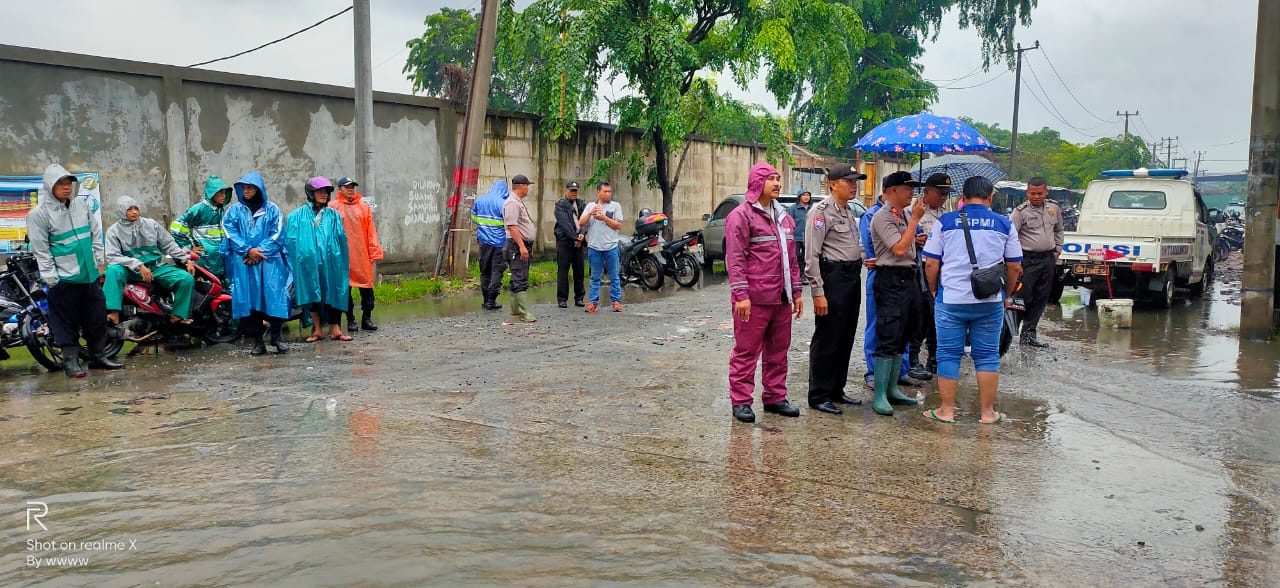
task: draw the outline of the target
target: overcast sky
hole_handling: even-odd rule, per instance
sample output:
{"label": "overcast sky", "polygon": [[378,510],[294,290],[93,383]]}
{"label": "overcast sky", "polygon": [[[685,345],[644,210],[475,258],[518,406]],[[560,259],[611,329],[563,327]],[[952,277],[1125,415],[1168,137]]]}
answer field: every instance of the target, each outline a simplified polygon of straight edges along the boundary
{"label": "overcast sky", "polygon": [[[1123,132],[1116,110],[1140,111],[1129,129],[1150,141],[1179,136],[1175,155],[1194,159],[1197,149],[1207,152],[1202,167],[1212,171],[1236,171],[1246,168],[1257,0],[1040,0],[1032,25],[1017,34],[1024,46],[1040,40],[1045,51],[1027,53],[1020,130],[1056,127],[1069,141],[1084,142]],[[135,60],[184,65],[228,55],[303,28],[345,7],[344,0],[205,0],[197,2],[162,0],[0,0],[6,17],[3,43]],[[936,42],[927,45],[925,77],[945,86],[968,87],[995,80],[971,89],[943,89],[933,112],[1011,125],[1013,73],[1000,74],[1002,66],[953,82],[945,82],[971,73],[979,63],[979,43],[952,20]],[[350,12],[297,37],[246,56],[211,65],[209,69],[343,85],[354,83]],[[407,51],[403,42],[422,33],[424,16],[445,6],[477,9],[480,0],[372,0],[374,81],[376,90],[409,93],[411,86],[400,72]],[[749,88],[734,93],[776,109],[768,94]],[[50,15],[68,16],[51,29]],[[1055,108],[1070,126],[1048,112]]]}

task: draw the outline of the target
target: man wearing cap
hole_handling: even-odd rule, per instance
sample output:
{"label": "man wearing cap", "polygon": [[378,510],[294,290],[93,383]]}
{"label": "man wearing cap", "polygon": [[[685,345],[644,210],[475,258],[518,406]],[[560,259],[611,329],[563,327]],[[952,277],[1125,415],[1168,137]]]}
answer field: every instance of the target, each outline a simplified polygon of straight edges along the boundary
{"label": "man wearing cap", "polygon": [[[866,322],[864,328],[864,343],[863,347],[866,370],[863,378],[867,389],[874,389],[874,354],[879,342],[876,330],[876,307],[873,288],[876,271],[875,249],[872,242],[870,223],[872,219],[884,206],[883,194],[859,219],[860,240],[864,254],[864,266],[868,269],[865,286],[865,308]],[[899,375],[898,385],[911,386],[921,383],[909,377],[909,366],[905,356]]]}
{"label": "man wearing cap", "polygon": [[[925,295],[918,333],[911,341],[909,351],[909,377],[920,380],[931,380],[936,369],[937,344],[934,327],[932,297]],[[934,173],[926,179],[922,196],[914,205],[925,209],[924,215],[921,219],[920,226],[924,235],[930,235],[934,225],[944,212],[944,207],[952,190],[951,178],[945,173]],[[927,282],[924,278],[922,260],[917,258],[917,268],[920,272],[919,281],[923,292],[928,292]],[[928,348],[928,358],[925,364],[920,363],[921,350]]]}
{"label": "man wearing cap", "polygon": [[892,405],[913,406],[917,401],[899,392],[897,379],[908,343],[914,335],[922,308],[922,293],[918,285],[917,230],[925,209],[917,206],[908,219],[906,213],[911,202],[913,187],[920,185],[909,172],[901,171],[887,175],[884,180],[883,206],[869,222],[876,261],[876,275],[873,286],[877,316],[876,329],[879,341],[875,353],[873,410],[878,414],[889,416],[894,413]]}
{"label": "man wearing cap", "polygon": [[815,318],[815,330],[810,343],[809,407],[830,414],[842,414],[839,404],[859,405],[862,401],[846,396],[844,388],[847,380],[859,314],[862,261],[862,250],[857,228],[857,220],[849,203],[856,193],[856,182],[867,177],[855,171],[847,164],[839,164],[828,171],[828,183],[831,196],[814,206],[805,218],[804,241],[807,245],[804,267],[812,293]]}
{"label": "man wearing cap", "polygon": [[506,228],[508,237],[504,256],[510,267],[511,272],[510,287],[513,298],[511,313],[514,319],[526,323],[536,322],[536,318],[528,311],[527,300],[528,280],[530,264],[530,252],[536,237],[536,228],[525,202],[530,189],[531,181],[524,175],[515,175],[511,181],[511,193],[516,197],[507,199],[503,207],[503,221]]}
{"label": "man wearing cap", "polygon": [[[338,195],[328,205],[341,215],[348,244],[348,253],[350,269],[348,303],[346,309],[347,330],[353,332],[359,330],[376,331],[378,327],[372,322],[372,315],[375,305],[374,288],[374,263],[382,259],[384,254],[379,241],[370,206],[364,200],[363,196],[357,189],[358,183],[350,177],[341,177],[338,182]],[[361,301],[361,321],[358,327],[354,315],[354,292],[359,289]]]}
{"label": "man wearing cap", "polygon": [[565,196],[555,204],[555,223],[554,231],[557,248],[557,299],[559,308],[567,308],[569,289],[569,272],[573,272],[574,300],[575,307],[584,307],[585,281],[584,270],[586,230],[577,224],[584,211],[584,204],[578,197],[580,187],[579,183],[570,181],[566,186]]}
{"label": "man wearing cap", "polygon": [[1023,250],[1023,256],[1022,295],[1027,307],[1021,329],[1021,344],[1036,348],[1047,348],[1048,344],[1038,341],[1036,332],[1039,321],[1048,302],[1055,278],[1056,260],[1061,253],[1064,242],[1064,228],[1061,210],[1057,204],[1047,200],[1049,190],[1045,178],[1035,177],[1028,181],[1026,201],[1014,209],[1011,218]]}

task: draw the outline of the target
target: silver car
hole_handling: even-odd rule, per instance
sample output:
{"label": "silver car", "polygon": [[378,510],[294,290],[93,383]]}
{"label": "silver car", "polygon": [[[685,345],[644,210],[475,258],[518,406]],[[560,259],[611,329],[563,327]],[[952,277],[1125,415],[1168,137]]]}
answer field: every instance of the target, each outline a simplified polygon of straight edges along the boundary
{"label": "silver car", "polygon": [[[706,224],[703,230],[704,238],[705,263],[709,266],[716,260],[723,260],[725,256],[725,221],[730,212],[745,201],[744,194],[735,194],[726,198],[715,208],[713,213],[703,215],[703,220]],[[780,194],[777,202],[789,207],[798,201],[798,196],[793,194]],[[856,200],[852,200],[850,204],[854,210],[855,218],[860,218],[866,211],[866,207]],[[814,195],[811,201],[811,206],[821,202],[826,196]]]}

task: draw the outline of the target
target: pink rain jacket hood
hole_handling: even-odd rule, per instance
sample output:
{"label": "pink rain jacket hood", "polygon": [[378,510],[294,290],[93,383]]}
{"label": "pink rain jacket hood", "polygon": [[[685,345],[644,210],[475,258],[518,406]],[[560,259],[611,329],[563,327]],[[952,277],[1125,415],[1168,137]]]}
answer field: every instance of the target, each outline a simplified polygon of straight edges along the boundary
{"label": "pink rain jacket hood", "polygon": [[778,170],[769,164],[761,162],[754,165],[750,171],[747,190],[745,194],[745,199],[748,204],[756,204],[761,197],[765,181],[770,175],[779,174]]}

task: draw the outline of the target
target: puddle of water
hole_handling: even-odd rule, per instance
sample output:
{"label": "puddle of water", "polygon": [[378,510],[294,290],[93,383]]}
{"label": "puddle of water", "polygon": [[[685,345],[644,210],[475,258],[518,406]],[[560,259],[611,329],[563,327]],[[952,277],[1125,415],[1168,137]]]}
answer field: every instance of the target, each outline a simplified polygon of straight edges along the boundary
{"label": "puddle of water", "polygon": [[1132,329],[1106,329],[1100,327],[1096,310],[1081,305],[1079,293],[1069,289],[1064,295],[1061,305],[1048,307],[1046,317],[1059,322],[1066,328],[1053,333],[1056,337],[1083,343],[1104,361],[1126,362],[1170,378],[1190,380],[1202,384],[1238,387],[1249,393],[1270,397],[1280,392],[1280,343],[1241,343],[1237,336],[1240,309],[1224,291],[1233,287],[1219,283],[1214,294],[1202,300],[1178,300],[1171,309],[1158,309],[1140,303],[1135,306]]}

